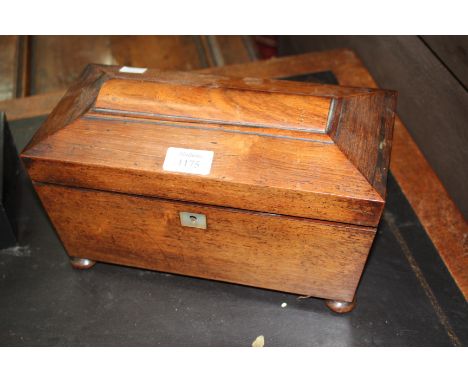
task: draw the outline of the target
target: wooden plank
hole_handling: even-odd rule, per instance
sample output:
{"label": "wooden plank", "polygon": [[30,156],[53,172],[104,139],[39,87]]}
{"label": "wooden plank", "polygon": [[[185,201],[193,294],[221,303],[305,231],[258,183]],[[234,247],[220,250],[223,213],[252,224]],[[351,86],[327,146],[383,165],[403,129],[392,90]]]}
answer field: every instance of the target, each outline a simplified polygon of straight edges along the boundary
{"label": "wooden plank", "polygon": [[468,224],[455,204],[448,194],[443,185],[413,140],[401,121],[397,119],[395,123],[394,138],[392,158],[390,169],[430,238],[466,299],[468,302]]}
{"label": "wooden plank", "polygon": [[17,53],[17,63],[16,86],[16,92],[15,96],[19,98],[28,96],[30,93],[30,71],[31,67],[30,42],[30,36],[19,36],[18,46]]}
{"label": "wooden plank", "polygon": [[[200,277],[344,301],[352,301],[376,228],[364,228],[303,219],[290,218],[202,205],[64,187],[36,183],[35,187],[69,255],[94,260]],[[179,218],[180,210],[205,215],[207,220],[207,230],[181,226]]]}
{"label": "wooden plank", "polygon": [[[176,125],[164,125],[164,130],[144,122],[113,119],[106,120],[102,119],[81,119],[66,128],[35,144],[29,145],[22,155],[32,179],[43,182],[93,189],[105,188],[113,191],[226,206],[243,209],[267,211],[273,213],[344,222],[353,224],[377,226],[383,207],[383,201],[357,169],[350,163],[336,146],[328,143],[302,140],[295,140],[199,128],[181,128]],[[168,147],[189,147],[193,149],[213,151],[215,158],[209,175],[203,176],[203,182],[200,186],[200,177],[163,171],[162,166]]]}
{"label": "wooden plank", "polygon": [[[195,73],[148,71],[141,75],[119,73],[119,67],[93,65],[69,91],[24,151],[21,157],[28,158],[30,174],[37,181],[63,184],[102,190],[98,178],[109,178],[104,189],[128,193],[187,200],[208,204],[225,205],[236,208],[261,211],[372,226],[378,223],[384,202],[385,184],[379,183],[388,171],[388,154],[381,150],[388,145],[385,137],[391,135],[394,111],[394,93],[384,91],[275,80],[248,81]],[[168,147],[187,147],[214,152],[215,160],[211,172],[204,174],[201,191],[196,177],[171,174],[163,171],[162,166]],[[335,108],[330,137],[327,128],[332,99],[329,90],[342,94],[351,91],[346,108]],[[271,134],[244,132],[243,126],[274,130]],[[299,131],[303,134],[312,132],[314,139],[304,136],[300,139],[289,135]],[[351,103],[352,99],[363,97],[365,102]],[[379,182],[371,177],[380,173]],[[360,139],[351,138],[350,130]],[[376,122],[384,131],[375,129]],[[87,171],[80,171],[80,164]],[[356,150],[360,156],[354,157]]]}
{"label": "wooden plank", "polygon": [[0,101],[0,110],[6,112],[9,121],[13,121],[23,119],[31,118],[48,115],[58,103],[66,91],[57,91],[59,92],[47,93],[21,98],[16,98],[8,100]]}
{"label": "wooden plank", "polygon": [[7,100],[15,97],[16,95],[17,64],[18,58],[18,52],[19,36],[0,36],[0,100]]}

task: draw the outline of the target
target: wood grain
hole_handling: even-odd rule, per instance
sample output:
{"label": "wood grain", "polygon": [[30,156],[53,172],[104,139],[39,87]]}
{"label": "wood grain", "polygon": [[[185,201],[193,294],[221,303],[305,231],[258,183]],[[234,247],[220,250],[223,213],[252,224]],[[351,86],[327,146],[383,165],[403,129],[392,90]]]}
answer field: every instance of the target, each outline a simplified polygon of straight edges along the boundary
{"label": "wood grain", "polygon": [[468,224],[454,202],[450,197],[439,179],[419,149],[402,122],[398,118],[395,122],[393,157],[390,168],[397,181],[418,217],[421,223],[465,298],[468,302]]}
{"label": "wood grain", "polygon": [[7,100],[16,97],[17,89],[19,67],[18,66],[19,51],[21,38],[18,36],[0,36],[0,100]]}
{"label": "wood grain", "polygon": [[196,120],[202,122],[294,129],[326,132],[331,99],[323,97],[304,97],[300,95],[219,87],[205,87],[187,84],[147,82],[112,79],[103,84],[93,109],[105,109],[110,112],[121,110],[130,115],[157,115],[159,119],[176,119],[180,121],[191,121]]}
{"label": "wood grain", "polygon": [[385,198],[388,171],[389,167],[396,103],[396,94],[388,93],[381,93],[372,97],[368,95],[343,98],[340,103],[340,109],[337,113],[336,123],[331,126],[330,136],[342,151],[367,179],[381,196]]}
{"label": "wood grain", "polygon": [[[72,256],[95,260],[237,283],[305,295],[309,295],[351,302],[376,229],[354,227],[302,219],[289,218],[178,202],[55,186],[35,183],[35,187],[68,253]],[[179,211],[185,211],[206,214],[208,226],[206,230],[180,226]]]}
{"label": "wood grain", "polygon": [[[390,168],[398,183],[448,268],[464,295],[468,300],[467,261],[467,245],[468,229],[467,224],[460,212],[401,120],[397,118],[395,122],[394,137]],[[263,61],[205,69],[201,72],[246,77],[278,78],[317,72],[332,71],[338,79],[340,84],[348,86],[358,86],[377,87],[376,82],[354,52],[348,49],[337,49],[278,58]],[[48,114],[57,103],[63,93],[58,92],[39,96],[28,97],[23,100],[0,101],[0,109],[7,111],[10,120],[26,118]]]}
{"label": "wood grain", "polygon": [[[385,188],[376,190],[374,174],[388,172],[388,157],[382,159],[382,145],[391,144],[395,92],[270,80],[239,79],[208,75],[148,70],[143,74],[122,74],[118,68],[92,64],[61,101],[21,155],[51,219],[71,257],[110,262],[227,281],[342,301],[351,303],[383,209]],[[210,172],[202,176],[164,170],[163,163],[169,146],[212,151],[215,157]],[[187,232],[178,223],[180,208],[188,208],[208,216],[208,229]],[[123,226],[116,221],[117,217],[123,219]]]}
{"label": "wood grain", "polygon": [[[125,78],[125,81],[111,80],[104,84],[97,100],[95,109],[116,111],[120,108],[133,113],[157,114],[159,118],[178,115],[178,119],[186,117],[207,122],[233,123],[247,125],[263,126],[318,131],[324,132],[330,130],[329,135],[342,151],[381,195],[385,196],[386,176],[389,167],[392,133],[396,103],[396,92],[380,91],[363,88],[349,88],[325,85],[314,85],[292,82],[245,78],[239,79],[168,72],[149,71],[136,83],[138,76],[121,75],[113,68],[102,68],[112,76]],[[307,99],[299,96],[307,94],[333,98],[341,107],[331,108],[330,100]],[[333,115],[338,116],[334,125],[328,122],[334,120]]]}
{"label": "wood grain", "polygon": [[[381,216],[384,200],[369,181],[369,175],[349,160],[350,154],[360,149],[360,161],[373,160],[367,167],[386,166],[385,161],[376,162],[382,137],[381,132],[373,139],[366,137],[377,122],[390,136],[394,104],[362,103],[363,109],[357,109],[358,102],[341,109],[332,109],[341,123],[327,136],[330,99],[335,94],[334,101],[363,96],[370,99],[394,95],[392,92],[268,80],[251,80],[172,72],[147,72],[137,81],[138,76],[119,73],[118,67],[92,66],[88,68],[79,82],[69,91],[22,154],[27,161],[31,176],[37,181],[176,199],[260,211],[371,226],[376,226]],[[200,178],[185,174],[175,174],[162,171],[162,165],[168,146],[214,151],[216,157],[212,172],[203,178],[203,187],[199,186]],[[307,133],[311,127],[321,127],[323,138],[290,135],[289,131],[298,129]],[[230,124],[276,129],[272,134],[228,128]],[[351,138],[356,127],[368,129],[356,136],[371,143],[363,146]],[[193,125],[172,122],[167,124],[167,115],[179,122],[189,118]],[[364,121],[352,117],[360,112],[370,117]],[[342,140],[337,146],[332,139],[339,135]],[[223,128],[209,126],[213,122],[221,124]],[[128,119],[128,114],[145,119]],[[387,166],[378,170],[387,173]],[[348,152],[341,149],[348,145]]]}
{"label": "wood grain", "polygon": [[16,98],[0,101],[0,110],[4,111],[7,113],[9,121],[13,121],[23,119],[34,118],[40,116],[47,116],[59,102],[64,95],[65,91],[57,91],[59,92],[41,94],[22,98]]}
{"label": "wood grain", "polygon": [[[162,197],[266,212],[377,226],[383,207],[383,200],[360,173],[349,162],[335,145],[321,142],[290,139],[197,128],[185,128],[181,125],[153,124],[115,119],[89,119],[85,118],[33,145],[21,155],[27,160],[28,171],[33,180],[96,189],[104,189],[127,193]],[[214,151],[214,159],[210,175],[201,177],[187,174],[163,171],[162,167],[168,146]]]}
{"label": "wood grain", "polygon": [[[431,240],[434,244],[452,276],[465,297],[468,301],[468,224],[420,149],[401,120],[398,116],[395,120],[390,168],[398,183]],[[243,77],[247,76],[267,78],[276,78],[332,70],[340,85],[376,88],[378,85],[357,55],[350,48],[329,50],[271,59],[271,60],[204,70],[205,72]]]}

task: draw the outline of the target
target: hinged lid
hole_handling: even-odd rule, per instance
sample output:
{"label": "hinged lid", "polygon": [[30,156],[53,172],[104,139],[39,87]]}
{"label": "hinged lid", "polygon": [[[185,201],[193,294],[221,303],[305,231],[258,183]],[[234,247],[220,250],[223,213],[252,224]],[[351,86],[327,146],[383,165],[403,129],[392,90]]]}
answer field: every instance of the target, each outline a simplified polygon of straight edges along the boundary
{"label": "hinged lid", "polygon": [[187,73],[149,70],[144,73],[120,73],[118,67],[90,65],[53,111],[21,155],[33,181],[210,204],[240,209],[371,226],[378,225],[384,202],[394,115],[396,94],[390,91],[309,84],[275,80],[241,79]]}

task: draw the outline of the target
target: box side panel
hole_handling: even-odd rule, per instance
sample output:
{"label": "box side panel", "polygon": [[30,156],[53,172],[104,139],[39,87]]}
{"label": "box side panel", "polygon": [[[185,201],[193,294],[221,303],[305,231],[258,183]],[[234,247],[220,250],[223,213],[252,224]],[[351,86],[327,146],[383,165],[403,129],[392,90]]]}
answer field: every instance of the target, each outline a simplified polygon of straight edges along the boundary
{"label": "box side panel", "polygon": [[[366,228],[267,214],[164,200],[36,183],[35,187],[69,255],[100,261],[218,280],[311,296],[348,301],[352,300],[376,230],[372,228]],[[206,229],[181,226],[180,211],[206,215]]]}

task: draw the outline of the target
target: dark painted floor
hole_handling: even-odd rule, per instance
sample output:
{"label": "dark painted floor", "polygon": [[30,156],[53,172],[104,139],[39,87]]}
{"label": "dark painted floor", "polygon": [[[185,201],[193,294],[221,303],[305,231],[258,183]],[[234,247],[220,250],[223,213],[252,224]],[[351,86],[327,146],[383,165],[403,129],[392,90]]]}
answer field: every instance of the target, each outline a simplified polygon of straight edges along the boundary
{"label": "dark painted floor", "polygon": [[[229,284],[99,263],[89,271],[73,271],[61,245],[31,190],[24,191],[20,238],[23,249],[0,251],[0,345],[53,346],[57,345],[96,346],[123,345],[184,346],[250,346],[257,336],[265,335],[265,346],[448,346],[468,344],[468,307],[394,180],[390,176],[387,207],[357,294],[358,304],[352,313],[340,316],[330,312],[319,299],[299,299],[294,295]],[[11,124],[19,147],[25,144],[39,123],[38,119]]]}

